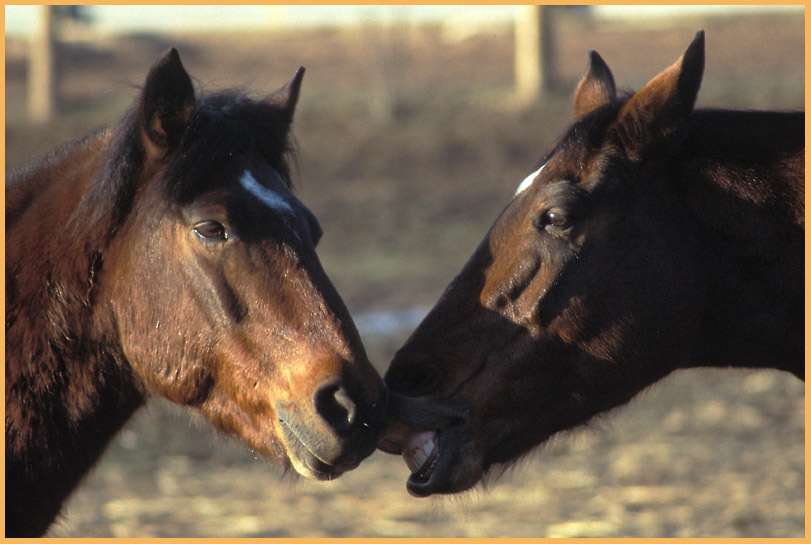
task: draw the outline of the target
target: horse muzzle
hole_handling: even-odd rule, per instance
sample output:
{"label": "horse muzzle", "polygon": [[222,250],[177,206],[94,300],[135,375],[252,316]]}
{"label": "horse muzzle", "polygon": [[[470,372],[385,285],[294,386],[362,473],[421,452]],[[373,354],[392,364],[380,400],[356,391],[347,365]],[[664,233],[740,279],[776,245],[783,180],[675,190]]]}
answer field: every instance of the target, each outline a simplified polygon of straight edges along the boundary
{"label": "horse muzzle", "polygon": [[288,456],[293,466],[300,475],[317,480],[331,480],[356,467],[375,450],[380,439],[385,434],[386,396],[387,392],[382,383],[377,399],[371,403],[364,401],[361,396],[355,394],[338,378],[326,382],[316,389],[313,396],[312,412],[299,413],[281,404],[277,404],[277,413]]}

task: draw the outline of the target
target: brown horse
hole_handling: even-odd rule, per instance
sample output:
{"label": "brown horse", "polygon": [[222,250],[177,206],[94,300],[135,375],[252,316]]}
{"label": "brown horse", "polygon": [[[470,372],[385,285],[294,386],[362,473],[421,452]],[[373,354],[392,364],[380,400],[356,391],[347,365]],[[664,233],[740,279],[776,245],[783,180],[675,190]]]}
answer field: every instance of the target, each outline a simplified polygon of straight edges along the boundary
{"label": "brown horse", "polygon": [[385,386],[369,362],[352,319],[321,266],[314,250],[322,231],[315,217],[291,192],[288,162],[291,145],[288,133],[299,92],[303,69],[281,90],[258,102],[229,91],[198,98],[176,51],[171,49],[152,65],[136,106],[115,126],[65,147],[11,179],[6,191],[6,536],[43,535],[64,502],[127,419],[154,393],[201,411],[217,429],[239,437],[252,449],[308,477],[321,480],[336,478],[372,453],[384,429]]}
{"label": "brown horse", "polygon": [[390,416],[395,420],[381,450],[404,454],[412,472],[407,487],[415,496],[458,492],[474,486],[489,469],[511,462],[557,432],[585,423],[593,416],[623,404],[647,386],[677,369],[698,366],[771,367],[804,376],[804,113],[693,110],[704,66],[704,34],[699,33],[681,58],[633,95],[617,97],[612,72],[595,52],[574,96],[575,122],[523,183],[477,250],[428,315],[396,355],[384,379],[390,389]]}

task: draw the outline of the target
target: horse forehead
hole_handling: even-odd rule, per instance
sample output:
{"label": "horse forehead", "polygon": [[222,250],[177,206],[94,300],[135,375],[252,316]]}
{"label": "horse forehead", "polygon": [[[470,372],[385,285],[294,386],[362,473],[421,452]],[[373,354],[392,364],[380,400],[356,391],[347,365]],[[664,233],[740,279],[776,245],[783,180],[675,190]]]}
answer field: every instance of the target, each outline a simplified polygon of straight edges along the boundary
{"label": "horse forehead", "polygon": [[[271,210],[285,214],[292,214],[293,210],[292,206],[279,191],[267,187],[259,183],[254,176],[250,169],[246,169],[239,177],[239,183],[246,191]],[[286,187],[278,173],[271,169],[270,171],[275,185],[282,189]]]}
{"label": "horse forehead", "polygon": [[610,154],[601,149],[588,148],[585,144],[579,146],[567,145],[559,148],[536,170],[523,179],[518,186],[513,196],[515,198],[530,189],[541,176],[544,171],[544,177],[550,182],[575,179],[583,181],[590,180],[590,183],[582,185],[583,189],[598,183],[602,180],[601,172],[605,170],[606,166],[610,161]]}
{"label": "horse forehead", "polygon": [[517,196],[525,191],[532,185],[546,165],[546,162],[535,171],[530,174],[525,178],[521,182],[518,187],[514,195]]}

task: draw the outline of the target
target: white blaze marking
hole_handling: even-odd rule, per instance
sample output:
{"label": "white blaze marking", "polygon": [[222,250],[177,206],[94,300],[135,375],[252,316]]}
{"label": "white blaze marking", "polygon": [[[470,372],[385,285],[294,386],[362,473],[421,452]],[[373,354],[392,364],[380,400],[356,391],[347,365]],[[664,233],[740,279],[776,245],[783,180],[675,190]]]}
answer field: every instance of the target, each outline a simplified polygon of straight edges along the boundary
{"label": "white blaze marking", "polygon": [[539,169],[532,173],[523,180],[518,187],[516,191],[515,196],[523,192],[529,188],[543,169],[545,165],[544,163]]}
{"label": "white blaze marking", "polygon": [[274,191],[259,184],[250,171],[246,170],[242,175],[239,181],[245,189],[271,209],[291,214],[293,210],[289,203],[280,195]]}

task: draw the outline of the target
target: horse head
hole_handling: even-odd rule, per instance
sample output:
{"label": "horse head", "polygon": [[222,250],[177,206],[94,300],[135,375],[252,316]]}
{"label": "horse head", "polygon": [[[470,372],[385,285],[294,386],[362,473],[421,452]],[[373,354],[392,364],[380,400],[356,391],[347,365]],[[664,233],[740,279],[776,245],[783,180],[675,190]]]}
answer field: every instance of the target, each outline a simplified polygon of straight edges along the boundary
{"label": "horse head", "polygon": [[239,437],[258,453],[288,460],[300,474],[317,479],[332,479],[351,469],[374,450],[381,431],[386,389],[367,357],[349,313],[319,262],[315,249],[322,232],[316,216],[292,194],[286,155],[290,149],[288,133],[299,92],[303,69],[282,89],[259,101],[225,93],[198,98],[176,51],[171,50],[152,66],[131,121],[123,125],[118,144],[125,151],[113,154],[105,172],[120,181],[115,212],[104,226],[113,232],[100,267],[97,297],[107,301],[125,358],[151,391],[204,413],[216,428]]}
{"label": "horse head", "polygon": [[[800,288],[802,273],[802,231],[785,212],[771,242],[758,241],[773,254],[756,256],[732,255],[729,241],[758,234],[699,211],[703,208],[740,213],[743,202],[721,199],[741,177],[740,164],[746,164],[749,184],[769,183],[788,169],[730,155],[730,138],[741,138],[745,131],[726,136],[723,144],[709,143],[713,126],[692,114],[704,66],[704,34],[699,33],[681,57],[632,96],[618,96],[611,72],[598,54],[590,53],[589,66],[574,96],[575,122],[522,183],[476,251],[433,308],[395,356],[384,378],[390,389],[391,430],[380,446],[385,452],[402,453],[413,472],[406,485],[412,494],[454,493],[474,486],[489,469],[509,463],[558,432],[582,424],[597,414],[623,404],[641,390],[679,367],[706,365],[770,366],[799,370],[802,352]],[[762,302],[746,301],[751,309],[769,306],[767,298],[786,301],[785,312],[761,321],[785,324],[791,337],[775,336],[752,348],[774,324],[755,332],[755,324],[741,319],[746,293],[762,293],[765,285],[777,285]],[[801,120],[792,119],[797,141],[780,151],[783,157],[802,149]],[[788,198],[778,197],[772,203],[748,210],[753,218]],[[726,285],[748,275],[751,268],[751,285],[740,284],[736,293]],[[750,252],[756,245],[741,243]],[[764,177],[757,169],[771,169]]]}

